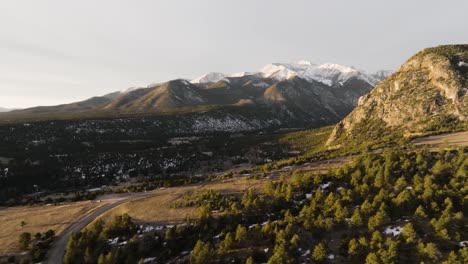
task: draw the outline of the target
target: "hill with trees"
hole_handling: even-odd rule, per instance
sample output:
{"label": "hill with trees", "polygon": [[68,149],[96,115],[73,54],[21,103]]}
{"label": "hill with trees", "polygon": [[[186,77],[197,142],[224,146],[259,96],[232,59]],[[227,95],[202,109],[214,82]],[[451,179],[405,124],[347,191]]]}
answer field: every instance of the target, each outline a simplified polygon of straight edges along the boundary
{"label": "hill with trees", "polygon": [[359,144],[373,145],[378,141],[388,142],[403,137],[421,136],[421,134],[446,132],[460,130],[468,130],[468,87],[468,45],[447,45],[425,49],[413,56],[393,74],[377,85],[373,91],[360,98],[358,105],[349,115],[337,124],[327,143],[331,147]]}

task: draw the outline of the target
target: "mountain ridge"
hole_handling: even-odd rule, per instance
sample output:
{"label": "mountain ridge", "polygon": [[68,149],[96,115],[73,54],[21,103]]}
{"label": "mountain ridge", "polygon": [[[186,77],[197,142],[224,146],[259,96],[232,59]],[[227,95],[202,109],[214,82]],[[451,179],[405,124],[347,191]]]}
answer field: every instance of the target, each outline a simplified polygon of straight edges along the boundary
{"label": "mountain ridge", "polygon": [[[317,80],[303,73],[315,66],[310,63],[301,62],[303,72],[296,72],[286,78],[282,78],[283,73],[266,71],[254,73],[244,72],[228,75],[219,73],[206,75],[191,81],[183,79],[177,79],[162,83],[149,85],[143,88],[131,88],[73,103],[53,106],[31,108],[0,114],[0,121],[12,122],[24,120],[29,121],[55,119],[114,117],[137,115],[169,115],[198,112],[210,115],[210,111],[215,109],[226,108],[227,115],[234,107],[240,108],[259,109],[257,119],[277,115],[281,117],[281,123],[314,124],[329,124],[337,122],[352,110],[357,103],[359,97],[369,92],[374,87],[366,78],[362,78],[361,73],[353,68],[345,66],[324,66],[328,72],[322,72],[321,78],[326,75],[330,81]],[[346,71],[352,73],[345,76]]]}
{"label": "mountain ridge", "polygon": [[393,74],[381,82],[368,94],[360,98],[358,105],[349,115],[337,124],[327,142],[328,146],[336,146],[343,145],[349,142],[359,143],[358,134],[364,134],[364,137],[376,139],[383,136],[402,137],[409,137],[423,133],[431,133],[452,130],[460,127],[466,126],[468,109],[468,96],[466,96],[468,87],[468,67],[464,65],[468,60],[468,45],[445,45],[422,50],[410,58]]}
{"label": "mountain ridge", "polygon": [[242,72],[231,74],[226,74],[218,72],[209,72],[190,81],[193,83],[213,83],[229,77],[240,77],[248,75],[254,75],[261,76],[265,78],[273,78],[277,80],[283,80],[298,76],[310,81],[312,80],[322,82],[327,85],[332,86],[338,82],[343,82],[352,77],[359,77],[375,86],[379,81],[391,74],[391,71],[383,70],[371,73],[356,69],[353,67],[333,63],[315,64],[309,61],[303,60],[293,63],[273,63],[266,65],[256,72]]}

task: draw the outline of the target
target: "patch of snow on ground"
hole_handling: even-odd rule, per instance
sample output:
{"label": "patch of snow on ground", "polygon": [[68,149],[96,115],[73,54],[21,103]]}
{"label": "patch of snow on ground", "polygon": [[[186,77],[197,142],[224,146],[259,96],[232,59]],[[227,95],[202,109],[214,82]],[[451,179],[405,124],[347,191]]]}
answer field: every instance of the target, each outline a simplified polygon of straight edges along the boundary
{"label": "patch of snow on ground", "polygon": [[460,61],[458,64],[459,67],[468,67],[468,63],[463,61]]}
{"label": "patch of snow on ground", "polygon": [[304,257],[310,254],[310,250],[308,250],[303,254],[301,255]]}
{"label": "patch of snow on ground", "polygon": [[146,226],[143,230],[142,232],[145,233],[153,231],[155,228],[152,226]]}
{"label": "patch of snow on ground", "polygon": [[328,182],[324,184],[320,184],[320,188],[323,189],[325,189],[329,187],[331,183],[332,182]]}
{"label": "patch of snow on ground", "polygon": [[390,235],[396,236],[400,234],[402,230],[402,227],[398,226],[393,228],[391,227],[387,227],[384,232],[385,234]]}
{"label": "patch of snow on ground", "polygon": [[117,238],[111,239],[108,240],[110,246],[111,245],[116,245],[119,239],[119,237],[115,237]]}
{"label": "patch of snow on ground", "polygon": [[143,261],[143,263],[148,263],[153,261],[157,259],[154,257],[152,258],[145,258]]}
{"label": "patch of snow on ground", "polygon": [[463,241],[459,242],[459,244],[461,247],[465,247],[468,246],[468,239],[467,241]]}

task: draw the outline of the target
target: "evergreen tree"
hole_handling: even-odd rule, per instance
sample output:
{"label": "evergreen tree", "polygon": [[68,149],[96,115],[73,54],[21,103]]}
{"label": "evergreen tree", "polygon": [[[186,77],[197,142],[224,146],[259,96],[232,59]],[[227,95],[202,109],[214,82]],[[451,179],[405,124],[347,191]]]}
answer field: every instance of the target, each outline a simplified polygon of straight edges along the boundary
{"label": "evergreen tree", "polygon": [[213,263],[215,254],[214,250],[209,242],[205,243],[205,244],[200,240],[198,240],[196,244],[190,257],[190,263],[194,264],[198,264]]}
{"label": "evergreen tree", "polygon": [[249,256],[246,260],[245,264],[254,264],[254,260],[252,256]]}
{"label": "evergreen tree", "polygon": [[235,240],[240,243],[245,240],[246,240],[247,236],[247,231],[245,227],[239,224],[237,227],[236,231]]}
{"label": "evergreen tree", "polygon": [[223,241],[220,244],[219,249],[219,253],[225,253],[229,251],[232,247],[233,245],[233,241],[232,234],[229,232],[228,232],[225,237]]}
{"label": "evergreen tree", "polygon": [[415,242],[416,238],[416,233],[412,224],[413,223],[408,223],[403,227],[402,231],[402,235],[407,243],[411,243]]}
{"label": "evergreen tree", "polygon": [[376,253],[372,252],[370,252],[367,256],[365,260],[365,263],[368,264],[380,264],[381,262],[378,257]]}
{"label": "evergreen tree", "polygon": [[27,232],[24,232],[20,234],[19,239],[19,246],[21,250],[25,250],[29,249],[29,246],[31,242],[31,234]]}
{"label": "evergreen tree", "polygon": [[315,246],[312,252],[311,258],[315,261],[322,262],[325,260],[327,255],[326,256],[326,252],[327,254],[325,244],[322,242],[321,242]]}

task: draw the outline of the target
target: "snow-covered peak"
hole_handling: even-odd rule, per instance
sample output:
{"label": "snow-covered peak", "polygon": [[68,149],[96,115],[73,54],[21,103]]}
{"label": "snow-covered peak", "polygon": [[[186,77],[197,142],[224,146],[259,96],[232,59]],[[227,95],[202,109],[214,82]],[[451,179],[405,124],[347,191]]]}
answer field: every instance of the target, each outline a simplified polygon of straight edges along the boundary
{"label": "snow-covered peak", "polygon": [[191,81],[191,83],[207,83],[214,82],[231,77],[242,77],[248,75],[256,75],[265,78],[272,78],[278,80],[278,81],[290,79],[297,76],[309,81],[317,81],[329,86],[340,85],[354,77],[365,81],[374,86],[384,78],[392,73],[391,72],[383,71],[371,74],[367,74],[363,71],[358,70],[352,67],[338,64],[328,63],[318,65],[306,60],[301,60],[293,63],[274,63],[266,65],[257,72],[242,72],[229,75],[214,72],[206,74],[198,78]]}
{"label": "snow-covered peak", "polygon": [[301,77],[310,80],[315,80],[323,83],[328,85],[332,85],[336,83],[344,83],[352,77],[360,76],[360,72],[355,69],[351,67],[337,64],[326,63],[318,66],[312,67],[307,68],[304,72]]}
{"label": "snow-covered peak", "polygon": [[216,82],[227,76],[225,74],[218,72],[210,72],[195,79],[190,82],[193,83],[205,83]]}
{"label": "snow-covered peak", "polygon": [[298,74],[297,70],[292,67],[287,67],[291,65],[275,63],[274,64],[270,64],[263,67],[259,72],[259,74],[263,77],[268,78],[272,78],[280,80],[288,79],[292,77],[297,76]]}
{"label": "snow-covered peak", "polygon": [[336,83],[342,83],[354,76],[359,76],[361,73],[357,70],[351,67],[337,64],[328,63],[319,65],[303,60],[295,63],[276,63],[267,65],[259,71],[263,76],[282,80],[288,79],[294,76],[298,76],[302,78],[310,81],[312,80],[320,82],[330,86]]}
{"label": "snow-covered peak", "polygon": [[358,74],[360,72],[352,67],[351,67],[338,64],[327,63],[325,64],[319,65],[318,69],[323,70],[321,71],[326,71],[336,73]]}
{"label": "snow-covered peak", "polygon": [[237,73],[232,74],[225,76],[228,77],[242,77],[250,75],[254,75],[256,73],[248,72],[239,72]]}
{"label": "snow-covered peak", "polygon": [[227,75],[227,74],[216,72],[211,72],[209,73],[201,76],[191,81],[190,82],[194,84],[199,83],[213,83],[224,79],[229,77],[233,77],[233,78],[237,77],[241,77],[250,75],[254,75],[256,73],[248,72],[240,72],[232,74]]}
{"label": "snow-covered peak", "polygon": [[126,94],[135,90],[139,88],[137,87],[129,87],[131,88],[129,88],[124,89],[118,92],[121,94]]}
{"label": "snow-covered peak", "polygon": [[366,74],[367,78],[367,81],[374,86],[378,84],[381,81],[392,74],[393,74],[393,71],[387,70],[382,70],[375,72]]}

